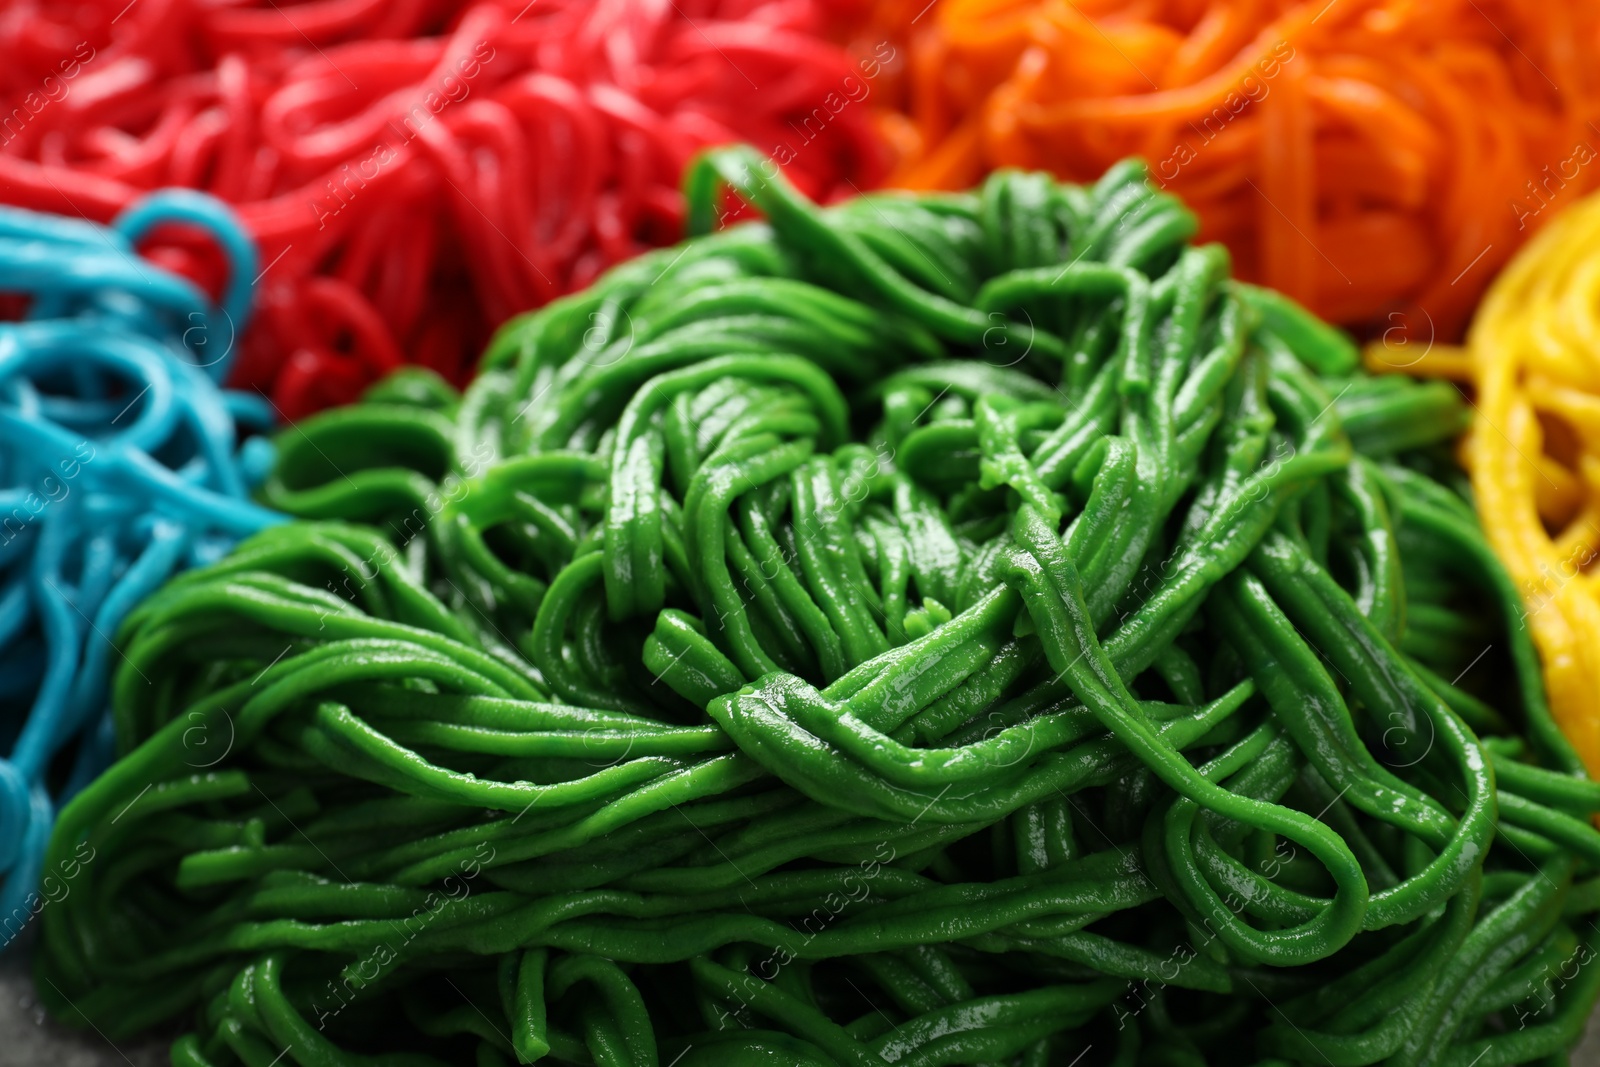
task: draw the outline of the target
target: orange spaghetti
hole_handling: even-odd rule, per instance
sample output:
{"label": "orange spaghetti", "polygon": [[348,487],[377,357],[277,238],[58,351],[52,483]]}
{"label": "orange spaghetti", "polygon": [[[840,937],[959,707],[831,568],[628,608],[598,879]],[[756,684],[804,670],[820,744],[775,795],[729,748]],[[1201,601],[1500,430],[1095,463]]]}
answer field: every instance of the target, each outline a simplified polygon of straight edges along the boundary
{"label": "orange spaghetti", "polygon": [[910,65],[898,90],[904,112],[884,123],[904,157],[894,184],[915,188],[964,188],[996,166],[1040,167],[1072,180],[1088,180],[1125,155],[1143,155],[1155,180],[1187,199],[1203,219],[1202,237],[1227,243],[1242,274],[1285,291],[1325,317],[1375,333],[1395,329],[1415,338],[1456,337],[1495,270],[1558,204],[1600,183],[1600,72],[1591,69],[1600,39],[1600,6],[1588,0],[1308,0],[883,0],[859,34],[898,37],[907,45]]}

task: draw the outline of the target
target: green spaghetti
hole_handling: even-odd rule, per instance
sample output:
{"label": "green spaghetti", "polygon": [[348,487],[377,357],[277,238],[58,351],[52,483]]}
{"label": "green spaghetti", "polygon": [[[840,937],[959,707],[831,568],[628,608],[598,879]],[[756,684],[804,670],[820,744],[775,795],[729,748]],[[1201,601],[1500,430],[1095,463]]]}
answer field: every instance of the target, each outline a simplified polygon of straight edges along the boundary
{"label": "green spaghetti", "polygon": [[1194,218],[1125,163],[1088,189],[1006,172],[970,195],[868,198],[820,210],[744,149],[704,158],[687,182],[697,231],[708,231],[729,186],[767,216],[643,258],[501,331],[464,397],[413,374],[286,434],[266,501],[305,520],[259,534],[218,565],[179,577],[128,618],[114,700],[122,760],[62,812],[48,859],[69,890],[44,909],[38,985],[52,1011],[114,1037],[189,1017],[172,1059],[180,1067],[592,1064],[615,1067],[1508,1064],[1563,1063],[1600,989],[1600,837],[1589,823],[1600,796],[1549,719],[1517,601],[1440,456],[1464,415],[1448,386],[1362,377],[1347,339],[1274,294],[1232,281],[1222,249],[1189,245]]}

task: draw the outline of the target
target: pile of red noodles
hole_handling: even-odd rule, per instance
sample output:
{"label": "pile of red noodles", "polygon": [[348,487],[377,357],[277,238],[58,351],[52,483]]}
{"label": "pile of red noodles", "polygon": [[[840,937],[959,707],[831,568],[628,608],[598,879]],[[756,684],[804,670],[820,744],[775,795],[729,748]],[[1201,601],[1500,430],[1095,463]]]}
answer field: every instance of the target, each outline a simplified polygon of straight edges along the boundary
{"label": "pile of red noodles", "polygon": [[[421,363],[459,381],[492,328],[510,315],[587,284],[609,264],[680,236],[679,173],[686,159],[708,144],[745,140],[782,160],[795,183],[824,201],[878,182],[886,166],[865,104],[881,64],[862,65],[823,39],[825,10],[818,0],[521,0],[469,4],[424,0],[263,0],[115,0],[82,4],[26,0],[0,15],[0,201],[104,221],[148,188],[174,184],[205,189],[238,206],[262,248],[261,308],[236,364],[234,383],[266,391],[287,418],[353,398],[365,384],[402,362]],[[204,277],[210,265],[176,261],[167,265]]]}

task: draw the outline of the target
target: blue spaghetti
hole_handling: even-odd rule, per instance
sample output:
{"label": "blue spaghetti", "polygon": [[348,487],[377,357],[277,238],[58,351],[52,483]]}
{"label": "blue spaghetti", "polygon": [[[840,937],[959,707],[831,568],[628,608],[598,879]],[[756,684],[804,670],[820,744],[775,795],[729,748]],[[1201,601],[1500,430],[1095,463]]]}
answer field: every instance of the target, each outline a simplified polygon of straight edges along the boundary
{"label": "blue spaghetti", "polygon": [[[128,610],[176,571],[219,558],[240,537],[279,520],[276,514],[249,501],[249,493],[271,467],[273,410],[264,398],[222,389],[238,333],[248,320],[258,263],[254,245],[229,209],[205,195],[175,190],[152,194],[133,204],[109,226],[13,209],[0,209],[0,292],[23,302],[22,318],[0,324],[0,753],[0,945],[9,944],[53,895],[42,857],[56,809],[110,760],[113,738],[106,710],[106,681],[116,653],[111,640]],[[196,285],[140,256],[137,245],[165,226],[199,231],[217,245],[227,265],[227,281],[216,303]]]}

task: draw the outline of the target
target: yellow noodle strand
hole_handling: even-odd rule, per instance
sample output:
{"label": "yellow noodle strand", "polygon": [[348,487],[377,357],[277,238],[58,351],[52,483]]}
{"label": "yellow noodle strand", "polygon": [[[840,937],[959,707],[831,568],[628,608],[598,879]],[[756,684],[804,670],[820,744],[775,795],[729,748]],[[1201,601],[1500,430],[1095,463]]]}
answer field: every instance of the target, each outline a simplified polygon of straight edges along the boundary
{"label": "yellow noodle strand", "polygon": [[1458,351],[1438,350],[1419,355],[1374,343],[1366,353],[1369,367],[1463,380],[1466,370],[1476,391],[1477,417],[1462,452],[1470,471],[1484,528],[1491,543],[1521,587],[1526,607],[1526,622],[1543,656],[1552,711],[1593,772],[1600,772],[1600,197],[1589,197],[1558,217],[1526,246],[1491,287],[1469,332],[1465,361]]}

